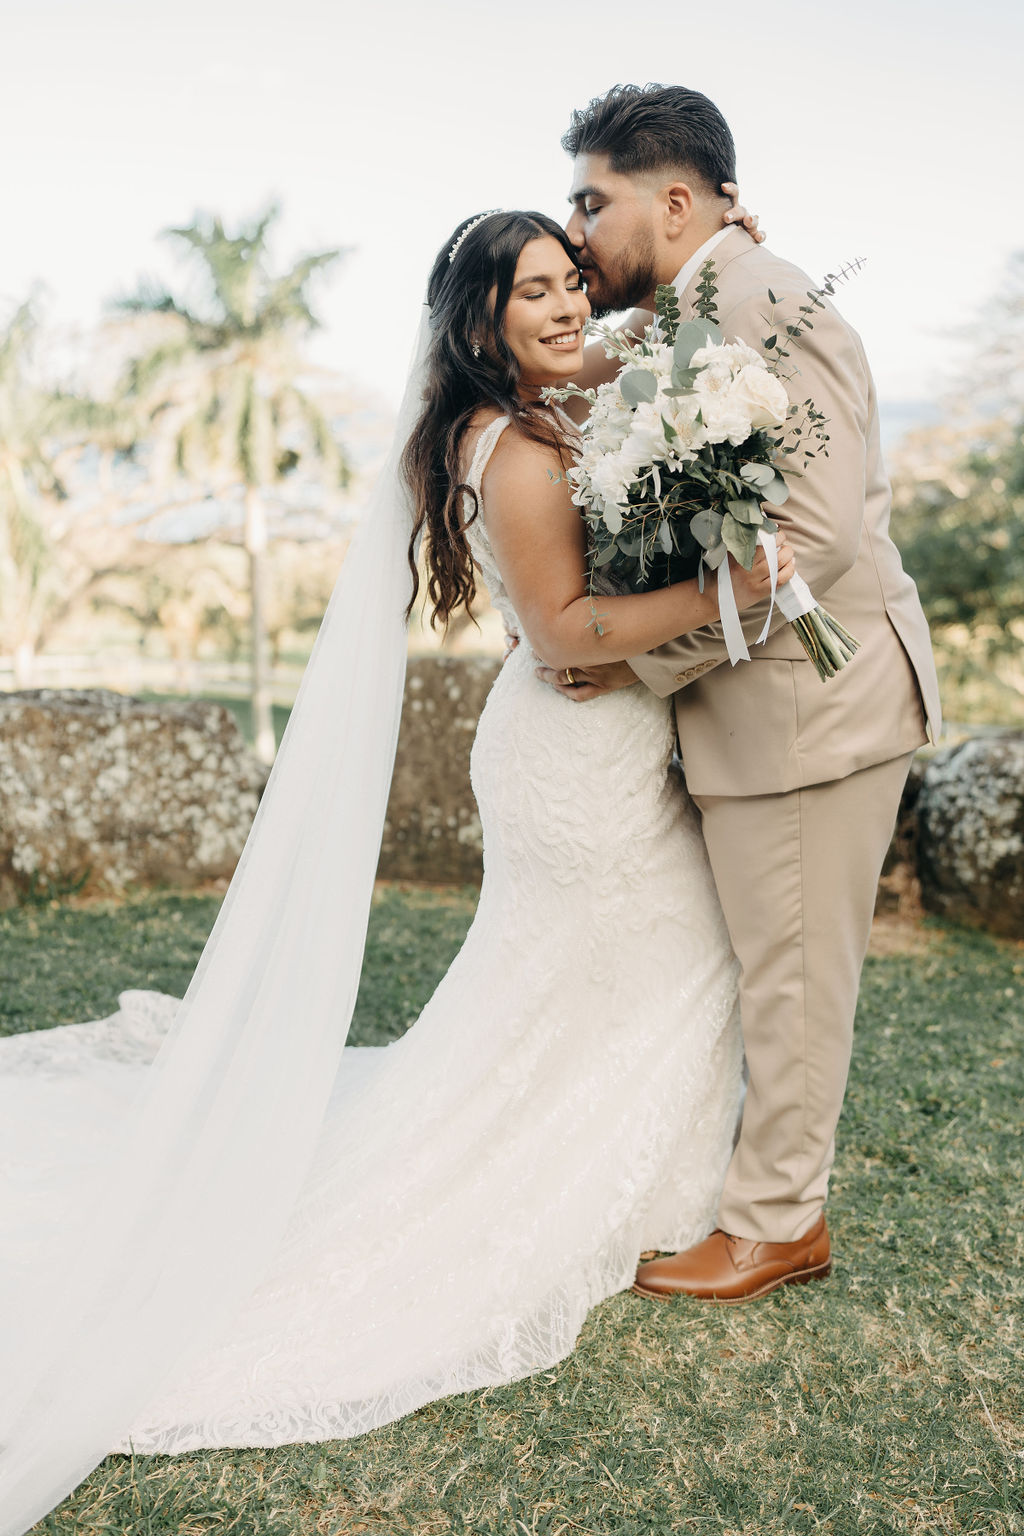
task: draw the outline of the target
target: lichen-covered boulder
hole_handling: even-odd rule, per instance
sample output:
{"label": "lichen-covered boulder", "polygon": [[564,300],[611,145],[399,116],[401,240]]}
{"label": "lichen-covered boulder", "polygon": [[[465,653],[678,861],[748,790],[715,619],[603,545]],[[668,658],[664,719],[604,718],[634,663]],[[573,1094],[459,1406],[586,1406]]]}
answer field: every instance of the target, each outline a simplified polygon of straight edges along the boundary
{"label": "lichen-covered boulder", "polygon": [[107,691],[35,690],[0,695],[0,904],[9,905],[29,894],[58,894],[80,888],[87,892],[117,894],[136,886],[162,884],[191,887],[230,876],[249,831],[266,773],[247,748],[231,713],[210,701],[149,702]]}
{"label": "lichen-covered boulder", "polygon": [[481,710],[500,665],[489,659],[430,655],[409,659],[400,737],[379,866],[380,878],[450,883],[479,883],[482,871],[482,833],[469,778],[470,750]]}
{"label": "lichen-covered boulder", "polygon": [[923,904],[929,911],[956,921],[979,925],[1005,937],[1024,938],[1024,732],[1009,732],[995,736],[978,737],[939,753],[928,764],[917,803],[920,873]]}
{"label": "lichen-covered boulder", "polygon": [[918,803],[926,769],[926,761],[917,756],[912,762],[902,795],[892,839],[883,867],[876,896],[876,914],[897,914],[904,919],[920,916],[919,840]]}

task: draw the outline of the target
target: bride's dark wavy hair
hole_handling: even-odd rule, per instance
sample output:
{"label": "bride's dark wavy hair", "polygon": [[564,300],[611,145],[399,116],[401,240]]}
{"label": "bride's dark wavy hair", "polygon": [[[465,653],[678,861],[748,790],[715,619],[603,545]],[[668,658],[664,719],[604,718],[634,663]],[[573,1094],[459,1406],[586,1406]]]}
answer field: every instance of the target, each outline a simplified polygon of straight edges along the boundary
{"label": "bride's dark wavy hair", "polygon": [[[406,616],[413,610],[420,584],[416,552],[422,534],[432,626],[447,628],[453,613],[463,604],[469,612],[476,589],[466,530],[480,513],[476,493],[462,480],[461,449],[466,430],[475,412],[483,405],[494,405],[526,438],[553,447],[564,464],[569,463],[565,443],[549,413],[517,397],[520,367],[503,334],[503,323],[519,259],[526,244],[545,235],[558,240],[571,264],[578,267],[578,256],[561,226],[540,212],[511,211],[488,214],[477,225],[471,217],[457,227],[436,258],[428,285],[432,335],[426,364],[425,405],[403,453],[402,468],[414,501],[414,521],[408,556],[414,586]],[[463,496],[470,501],[469,515],[463,518]],[[492,289],[496,291],[492,310],[489,301]]]}

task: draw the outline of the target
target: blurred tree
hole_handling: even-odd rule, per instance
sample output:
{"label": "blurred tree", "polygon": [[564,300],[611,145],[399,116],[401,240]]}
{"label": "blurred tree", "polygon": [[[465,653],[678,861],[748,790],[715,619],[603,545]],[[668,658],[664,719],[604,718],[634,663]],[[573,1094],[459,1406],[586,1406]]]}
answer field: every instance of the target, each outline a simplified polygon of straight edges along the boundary
{"label": "blurred tree", "polygon": [[894,527],[907,569],[917,582],[950,698],[946,702],[962,720],[971,717],[978,707],[1014,718],[1024,698],[1024,447],[1023,422],[1019,426],[992,430],[988,443],[977,443],[950,463],[934,459],[913,474],[896,480],[894,495]]}
{"label": "blurred tree", "polygon": [[969,331],[969,360],[959,393],[970,402],[975,414],[986,420],[1002,415],[1024,416],[1024,249],[1011,254],[1005,266],[997,292],[982,308],[977,322]]}
{"label": "blurred tree", "polygon": [[176,667],[176,687],[186,693],[202,691],[198,671],[201,649],[206,642],[232,661],[245,653],[248,605],[245,597],[242,550],[232,546],[187,544],[168,546],[137,540],[134,546],[135,561],[108,575],[92,595],[92,608],[98,614],[111,613],[136,625],[143,650],[152,636],[166,646]]}
{"label": "blurred tree", "polygon": [[276,547],[278,555],[274,562],[269,585],[267,612],[268,635],[273,665],[278,665],[285,660],[285,651],[290,645],[306,650],[318,630],[331,596],[337,573],[343,561],[348,542],[333,540],[312,544],[282,541]]}
{"label": "blurred tree", "polygon": [[59,390],[43,381],[37,356],[40,331],[36,300],[31,298],[17,305],[0,328],[0,651],[12,657],[15,686],[22,688],[33,686],[35,657],[64,616],[116,565],[127,536],[111,523],[111,505],[98,494],[82,504],[73,500],[67,482],[93,433],[102,431],[110,412],[85,396]]}
{"label": "blurred tree", "polygon": [[967,356],[946,399],[940,424],[908,435],[893,455],[893,528],[907,568],[916,580],[930,622],[948,711],[961,722],[1020,718],[1024,684],[1024,436],[1024,251],[1011,256],[996,294],[986,302],[969,334]]}
{"label": "blurred tree", "polygon": [[53,397],[38,387],[32,374],[38,322],[31,299],[17,306],[0,333],[0,622],[3,634],[2,648],[13,657],[16,685],[23,688],[31,679],[31,662],[40,621],[61,590],[45,513],[67,498],[48,450],[47,440],[55,418]]}
{"label": "blurred tree", "polygon": [[162,319],[159,336],[128,368],[124,395],[138,407],[138,437],[152,439],[151,467],[158,485],[184,478],[202,487],[205,495],[220,496],[241,485],[244,491],[244,540],[249,570],[252,709],[257,753],[268,762],[274,751],[268,676],[266,608],[267,490],[298,471],[334,488],[347,483],[348,469],[344,455],[318,405],[303,388],[299,340],[320,325],[308,293],[314,280],[339,259],[339,249],[309,254],[278,275],[270,269],[268,237],[279,211],[274,206],[230,236],[217,216],[200,215],[189,225],[164,231],[186,254],[194,283],[186,296],[146,284],[117,307],[129,313]]}

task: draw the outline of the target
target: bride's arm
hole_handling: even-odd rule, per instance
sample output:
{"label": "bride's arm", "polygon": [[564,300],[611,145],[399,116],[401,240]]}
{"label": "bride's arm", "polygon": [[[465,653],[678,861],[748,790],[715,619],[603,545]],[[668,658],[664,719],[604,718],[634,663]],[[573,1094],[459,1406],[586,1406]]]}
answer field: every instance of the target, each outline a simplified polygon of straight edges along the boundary
{"label": "bride's arm", "polygon": [[[487,532],[503,580],[533,650],[553,668],[623,661],[718,620],[717,582],[708,582],[702,595],[694,579],[648,593],[592,598],[586,594],[584,528],[554,452],[508,429],[501,437],[483,477]],[[762,599],[769,590],[768,566],[760,550],[752,573],[735,566],[732,585],[741,611]],[[779,580],[788,580],[788,552],[780,549]],[[603,633],[598,635],[594,619],[595,603]]]}

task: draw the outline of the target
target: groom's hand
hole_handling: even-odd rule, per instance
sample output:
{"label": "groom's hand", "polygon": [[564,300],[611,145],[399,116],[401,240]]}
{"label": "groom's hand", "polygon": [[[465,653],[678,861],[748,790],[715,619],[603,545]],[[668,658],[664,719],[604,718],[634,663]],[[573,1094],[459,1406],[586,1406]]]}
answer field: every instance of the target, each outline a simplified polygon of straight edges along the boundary
{"label": "groom's hand", "polygon": [[536,677],[575,702],[584,702],[636,683],[638,679],[626,661],[596,665],[586,668],[553,669],[542,665],[535,669]]}

